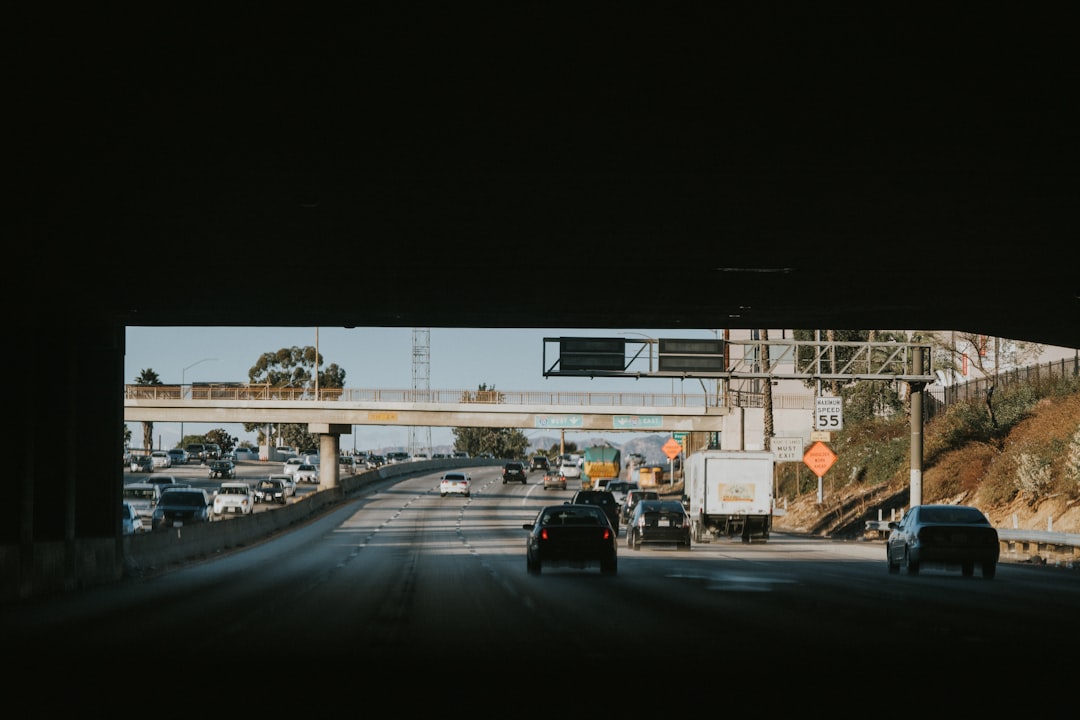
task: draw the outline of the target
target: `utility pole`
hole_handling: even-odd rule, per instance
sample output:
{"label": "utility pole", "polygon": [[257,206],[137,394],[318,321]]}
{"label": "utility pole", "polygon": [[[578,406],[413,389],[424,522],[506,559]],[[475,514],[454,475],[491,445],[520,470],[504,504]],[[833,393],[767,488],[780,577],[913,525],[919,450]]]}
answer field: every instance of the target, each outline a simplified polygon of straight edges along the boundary
{"label": "utility pole", "polygon": [[[429,374],[430,360],[430,328],[413,328],[412,335],[413,339],[412,350],[412,387],[414,391],[414,402],[419,402],[422,395],[425,402],[431,401],[427,394],[430,389],[430,378]],[[423,451],[431,457],[431,428],[411,426],[410,431],[408,451],[412,457]]]}

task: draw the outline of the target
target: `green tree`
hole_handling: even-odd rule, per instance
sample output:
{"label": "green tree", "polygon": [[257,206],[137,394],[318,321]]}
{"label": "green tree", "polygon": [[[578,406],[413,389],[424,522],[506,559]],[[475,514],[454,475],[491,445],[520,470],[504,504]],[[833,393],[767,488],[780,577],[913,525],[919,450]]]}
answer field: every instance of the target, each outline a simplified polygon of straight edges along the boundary
{"label": "green tree", "polygon": [[[151,369],[143,369],[135,379],[135,384],[143,386],[156,386],[163,385],[157,373]],[[153,441],[153,421],[145,421],[142,423],[143,429],[143,448],[147,450],[152,450],[154,446]]]}
{"label": "green tree", "polygon": [[238,438],[232,436],[225,430],[221,428],[217,428],[209,431],[204,437],[204,442],[216,444],[220,446],[223,454],[229,453],[235,448]]}
{"label": "green tree", "polygon": [[564,453],[568,454],[579,453],[579,448],[575,442],[567,442],[562,445],[553,445],[547,452],[549,458],[557,458]]}
{"label": "green tree", "polygon": [[[454,450],[467,452],[473,457],[489,452],[497,458],[520,458],[525,456],[529,443],[527,438],[522,431],[512,428],[461,427],[451,429],[454,436]],[[461,403],[501,403],[502,395],[493,386],[489,387],[482,382],[475,393],[466,391],[462,396]]]}
{"label": "green tree", "polygon": [[471,456],[475,457],[485,453],[490,453],[498,458],[521,458],[525,457],[529,442],[523,432],[516,428],[459,427],[451,429],[454,436],[454,450],[468,452]]}
{"label": "green tree", "polygon": [[1040,344],[993,337],[967,332],[929,332],[921,331],[913,334],[913,341],[929,343],[932,347],[932,371],[941,371],[947,378],[962,379],[973,372],[982,377],[986,377],[1002,370],[1034,363],[1046,347]]}
{"label": "green tree", "polygon": [[[293,346],[272,352],[263,353],[249,370],[249,384],[265,384],[272,388],[301,388],[314,394],[316,372],[318,375],[318,389],[344,388],[347,371],[333,363],[322,369],[323,357],[313,346]],[[260,444],[269,444],[267,432],[289,446],[300,448],[318,447],[317,438],[308,432],[305,424],[272,424],[244,423],[245,432],[257,432]]]}

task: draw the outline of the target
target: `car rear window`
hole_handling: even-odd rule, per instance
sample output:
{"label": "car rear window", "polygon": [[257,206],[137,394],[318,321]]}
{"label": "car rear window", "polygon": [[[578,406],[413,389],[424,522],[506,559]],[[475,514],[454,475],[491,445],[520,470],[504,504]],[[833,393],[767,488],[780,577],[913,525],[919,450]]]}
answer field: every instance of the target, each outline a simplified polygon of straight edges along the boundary
{"label": "car rear window", "polygon": [[166,492],[163,497],[161,503],[166,504],[188,506],[200,506],[206,504],[205,499],[200,493],[174,492]]}

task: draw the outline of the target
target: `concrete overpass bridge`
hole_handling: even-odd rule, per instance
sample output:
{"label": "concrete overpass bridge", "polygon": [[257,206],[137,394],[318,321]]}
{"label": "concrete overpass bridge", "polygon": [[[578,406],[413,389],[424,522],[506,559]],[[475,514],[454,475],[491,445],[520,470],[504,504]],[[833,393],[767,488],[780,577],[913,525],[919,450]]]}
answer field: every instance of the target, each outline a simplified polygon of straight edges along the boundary
{"label": "concrete overpass bridge", "polygon": [[[352,434],[354,426],[373,425],[446,427],[504,427],[561,431],[714,433],[724,449],[767,449],[764,427],[765,393],[731,390],[732,381],[761,380],[770,388],[768,402],[774,436],[810,440],[817,392],[808,387],[806,380],[902,380],[920,389],[934,378],[923,370],[930,366],[928,345],[867,342],[827,343],[788,340],[736,342],[659,340],[658,370],[654,370],[650,343],[604,338],[566,338],[550,367],[545,359],[545,375],[673,377],[716,380],[714,393],[702,393],[467,390],[274,387],[268,384],[228,382],[181,385],[125,385],[124,421],[274,424],[287,423],[307,424],[309,432],[320,437],[320,454],[333,458],[340,452],[340,436]],[[632,370],[642,356],[641,345],[649,345],[648,372]],[[323,466],[323,483],[336,486],[336,467]],[[782,381],[788,381],[789,392],[772,391]]]}

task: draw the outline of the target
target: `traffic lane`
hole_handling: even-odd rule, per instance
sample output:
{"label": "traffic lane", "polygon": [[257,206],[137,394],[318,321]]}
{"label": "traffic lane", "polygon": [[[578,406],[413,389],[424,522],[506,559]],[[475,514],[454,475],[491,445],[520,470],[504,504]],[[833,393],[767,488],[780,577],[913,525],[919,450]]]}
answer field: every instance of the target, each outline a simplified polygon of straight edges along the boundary
{"label": "traffic lane", "polygon": [[[502,486],[495,471],[477,470],[472,498],[438,497],[436,473],[388,482],[295,529],[248,548],[139,582],[83,593],[91,609],[71,609],[53,616],[13,618],[18,632],[5,647],[46,644],[64,658],[144,642],[148,632],[173,660],[213,657],[230,662],[320,658],[349,668],[430,669],[429,661],[471,662],[470,670],[503,668],[509,658],[527,659],[555,637],[567,670],[603,666],[642,649],[666,653],[673,670],[690,662],[772,666],[782,657],[787,668],[821,668],[821,662],[836,663],[848,679],[862,667],[881,671],[881,661],[903,638],[919,636],[933,652],[919,657],[930,671],[969,661],[973,653],[1058,653],[1075,635],[1080,576],[1071,571],[1004,565],[995,580],[961,577],[959,573],[889,576],[879,544],[838,542],[776,533],[765,543],[722,542],[695,544],[689,553],[650,547],[635,553],[620,548],[618,576],[609,578],[592,569],[545,569],[538,578],[526,574],[524,522],[555,498],[527,486]],[[183,634],[184,622],[197,622],[208,631],[189,638]]]}

